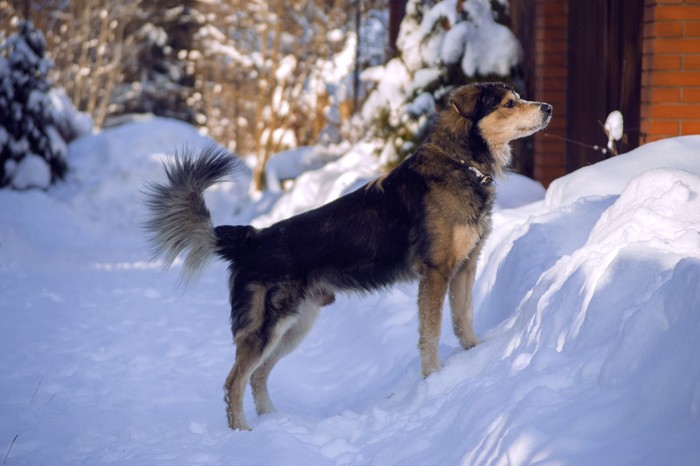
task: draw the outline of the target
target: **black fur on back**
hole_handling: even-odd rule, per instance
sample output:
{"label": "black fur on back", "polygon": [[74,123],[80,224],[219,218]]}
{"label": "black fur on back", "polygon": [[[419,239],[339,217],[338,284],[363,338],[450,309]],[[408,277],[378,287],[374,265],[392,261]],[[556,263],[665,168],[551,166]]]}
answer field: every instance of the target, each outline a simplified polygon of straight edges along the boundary
{"label": "black fur on back", "polygon": [[267,283],[282,280],[292,280],[306,286],[327,285],[337,289],[358,290],[372,290],[409,277],[412,258],[411,250],[416,248],[416,239],[421,236],[420,211],[415,209],[427,188],[423,179],[408,170],[398,170],[378,184],[370,184],[321,207],[292,217],[260,230],[251,227],[221,226],[216,228],[219,250],[222,256],[231,261],[234,270],[243,271],[248,281]]}
{"label": "black fur on back", "polygon": [[[494,161],[476,123],[497,104],[509,88],[502,85],[489,84],[464,87],[470,94],[454,93],[452,102],[458,111],[443,111],[438,118],[426,143],[390,173],[322,207],[297,215],[260,230],[250,226],[212,226],[202,193],[207,187],[231,173],[239,163],[237,157],[211,146],[195,159],[189,152],[165,165],[168,183],[149,186],[147,203],[152,215],[146,225],[152,236],[153,250],[169,264],[183,251],[188,252],[184,272],[186,277],[196,274],[210,255],[215,254],[230,262],[230,277],[233,331],[249,324],[251,286],[261,285],[267,290],[265,312],[276,314],[264,316],[274,320],[286,313],[295,312],[298,302],[317,293],[333,293],[337,291],[370,291],[401,281],[416,278],[416,264],[431,264],[431,226],[427,222],[427,211],[439,209],[435,199],[451,204],[444,213],[449,224],[476,224],[491,207],[494,195],[493,187],[484,185],[457,160],[471,160],[483,173],[492,174]],[[432,193],[431,205],[425,204]]]}
{"label": "black fur on back", "polygon": [[[218,226],[215,230],[219,255],[231,262],[231,295],[233,332],[248,325],[250,308],[236,304],[250,302],[249,284],[265,284],[271,294],[279,283],[297,287],[302,292],[294,298],[300,301],[317,290],[340,291],[369,291],[417,277],[416,264],[430,262],[430,237],[426,220],[426,195],[432,190],[438,189],[463,208],[445,210],[451,222],[460,224],[477,223],[483,214],[491,209],[494,193],[493,187],[483,185],[453,157],[474,161],[484,172],[492,173],[493,158],[475,123],[501,99],[503,89],[485,89],[474,100],[474,106],[455,120],[455,112],[443,112],[436,122],[429,140],[389,174],[321,207],[289,218],[262,229],[256,229],[250,226]],[[275,319],[296,311],[296,301],[284,306],[266,306],[266,318]]]}

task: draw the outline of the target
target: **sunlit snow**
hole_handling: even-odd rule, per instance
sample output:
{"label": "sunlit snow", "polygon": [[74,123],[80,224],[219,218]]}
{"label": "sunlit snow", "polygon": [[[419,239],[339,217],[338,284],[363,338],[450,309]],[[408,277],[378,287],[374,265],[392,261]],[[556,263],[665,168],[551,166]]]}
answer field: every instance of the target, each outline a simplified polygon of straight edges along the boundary
{"label": "sunlit snow", "polygon": [[[229,329],[225,263],[214,264],[197,284],[184,291],[176,288],[177,269],[165,274],[149,258],[140,224],[143,219],[142,184],[161,177],[160,160],[186,144],[197,149],[209,141],[187,125],[170,120],[154,119],[110,129],[71,144],[69,178],[45,191],[0,191],[0,409],[0,456],[7,454],[7,464],[82,464],[361,465],[444,465],[543,464],[688,465],[700,458],[700,159],[700,135],[656,142],[557,180],[546,193],[538,184],[513,174],[500,184],[494,230],[481,258],[475,290],[475,326],[482,344],[468,351],[460,350],[446,313],[440,350],[444,369],[424,380],[420,375],[417,347],[416,285],[402,285],[365,296],[343,296],[324,310],[307,340],[273,371],[270,389],[279,413],[257,417],[249,394],[244,406],[254,431],[232,432],[225,421],[222,384],[235,354]],[[369,147],[358,145],[329,153],[302,151],[287,155],[287,162],[301,176],[288,192],[267,193],[254,202],[247,197],[248,169],[240,171],[235,182],[218,185],[206,194],[215,223],[253,222],[262,225],[341,195],[380,173]],[[319,165],[313,154],[330,158]]]}

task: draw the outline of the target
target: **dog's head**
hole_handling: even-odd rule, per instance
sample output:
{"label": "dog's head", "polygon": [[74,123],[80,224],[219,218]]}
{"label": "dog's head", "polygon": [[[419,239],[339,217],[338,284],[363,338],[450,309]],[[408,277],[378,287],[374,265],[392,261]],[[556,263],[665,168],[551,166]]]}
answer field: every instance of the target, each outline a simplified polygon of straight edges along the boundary
{"label": "dog's head", "polygon": [[546,127],[552,117],[552,106],[548,104],[523,100],[510,86],[502,83],[480,83],[461,86],[451,96],[450,105],[443,117],[453,129],[463,127],[464,137],[473,137],[475,132],[482,138],[496,158],[498,168],[507,166],[510,161],[510,151],[508,145],[510,141],[530,135]]}

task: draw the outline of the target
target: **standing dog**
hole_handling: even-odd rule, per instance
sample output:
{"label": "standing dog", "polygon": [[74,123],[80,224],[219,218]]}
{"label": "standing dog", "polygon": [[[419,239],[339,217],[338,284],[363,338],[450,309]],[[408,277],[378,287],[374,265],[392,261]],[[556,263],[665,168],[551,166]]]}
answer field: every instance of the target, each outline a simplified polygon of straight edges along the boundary
{"label": "standing dog", "polygon": [[210,147],[195,159],[190,154],[166,164],[167,183],[150,185],[146,200],[151,213],[147,223],[155,253],[168,267],[182,251],[186,255],[183,272],[185,278],[195,276],[213,254],[230,262],[230,292],[232,332],[236,346],[235,361],[225,383],[228,420],[232,429],[248,429],[242,408],[245,387],[250,381],[258,414],[274,411],[266,385],[273,366],[300,343],[311,327],[321,307],[334,301],[336,291],[372,291],[400,281],[418,279],[419,344],[422,374],[426,376],[440,369],[438,349],[443,302],[448,289],[454,331],[465,350],[478,343],[472,327],[472,289],[479,253],[490,230],[490,213],[495,194],[493,180],[510,162],[509,142],[545,128],[551,117],[552,108],[549,104],[523,101],[511,87],[497,82],[462,86],[453,93],[449,107],[438,116],[428,140],[394,170],[359,189],[317,209],[289,218],[262,230],[249,226],[213,226],[202,195],[205,189],[230,174],[239,163],[233,155]]}

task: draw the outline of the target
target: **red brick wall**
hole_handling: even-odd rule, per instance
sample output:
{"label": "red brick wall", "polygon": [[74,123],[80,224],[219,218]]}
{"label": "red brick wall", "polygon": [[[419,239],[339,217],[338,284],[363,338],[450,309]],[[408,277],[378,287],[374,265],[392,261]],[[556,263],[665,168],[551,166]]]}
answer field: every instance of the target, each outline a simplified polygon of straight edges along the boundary
{"label": "red brick wall", "polygon": [[534,140],[534,177],[546,186],[554,179],[566,174],[566,143],[563,139],[567,133],[567,50],[568,4],[567,0],[535,0],[535,30],[534,57],[525,57],[535,61],[534,99],[552,104],[554,108],[552,120],[546,130],[535,135]]}
{"label": "red brick wall", "polygon": [[644,45],[642,68],[641,111],[641,122],[642,142],[648,142],[668,137],[700,133],[700,0],[645,0],[644,25],[643,35]]}

